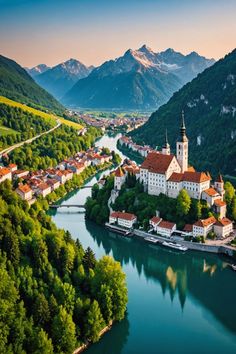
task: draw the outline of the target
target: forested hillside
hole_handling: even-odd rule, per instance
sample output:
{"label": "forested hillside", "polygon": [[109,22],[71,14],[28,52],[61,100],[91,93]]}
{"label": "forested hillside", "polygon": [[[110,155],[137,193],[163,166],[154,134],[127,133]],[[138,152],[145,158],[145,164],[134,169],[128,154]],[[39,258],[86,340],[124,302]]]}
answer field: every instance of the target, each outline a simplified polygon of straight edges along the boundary
{"label": "forested hillside", "polygon": [[12,107],[8,105],[4,104],[0,102],[0,128],[5,127],[10,128],[13,133],[4,135],[0,133],[0,150],[6,147],[31,138],[36,135],[48,130],[56,125],[56,121],[53,119],[48,118],[48,119],[40,117],[16,107]]}
{"label": "forested hillside", "polygon": [[43,169],[54,167],[65,158],[69,158],[79,151],[87,150],[101,133],[101,131],[93,127],[89,128],[86,134],[82,136],[78,136],[78,131],[71,127],[62,124],[61,126],[49,134],[41,136],[41,137],[29,144],[16,149],[10,154],[10,161],[16,163],[19,168],[24,168],[32,170]]}
{"label": "forested hillside", "polygon": [[46,202],[41,200],[30,207],[13,192],[9,180],[0,184],[0,297],[1,314],[0,319],[0,353],[38,353],[42,354],[59,353],[72,353],[76,347],[87,341],[93,342],[98,340],[100,331],[113,320],[120,320],[124,317],[127,301],[127,292],[124,274],[119,263],[115,262],[111,257],[106,256],[97,262],[91,249],[84,250],[78,240],[74,241],[68,232],[56,228],[50,217],[43,211],[48,208]]}
{"label": "forested hillside", "polygon": [[54,111],[60,113],[64,111],[64,107],[51,95],[39,86],[23,68],[14,61],[10,59],[0,55],[0,95],[4,96],[17,101],[24,103],[33,107],[43,108]]}
{"label": "forested hillside", "polygon": [[175,144],[179,131],[182,109],[185,113],[185,119],[190,148],[190,162],[199,169],[204,169],[216,174],[220,171],[225,174],[232,175],[236,175],[236,66],[236,49],[211,67],[207,69],[191,82],[187,84],[176,93],[172,97],[169,102],[161,107],[153,114],[145,125],[131,133],[135,140],[142,143],[147,143],[153,146],[162,146],[166,128],[168,131],[168,137],[173,150],[175,149]]}

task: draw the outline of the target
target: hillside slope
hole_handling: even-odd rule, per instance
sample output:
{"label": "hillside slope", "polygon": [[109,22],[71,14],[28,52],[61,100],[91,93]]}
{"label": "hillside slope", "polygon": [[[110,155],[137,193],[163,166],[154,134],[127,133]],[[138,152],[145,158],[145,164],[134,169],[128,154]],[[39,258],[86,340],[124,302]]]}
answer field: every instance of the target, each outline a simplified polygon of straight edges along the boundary
{"label": "hillside slope", "polygon": [[182,89],[175,93],[168,103],[159,108],[156,112],[152,114],[148,121],[145,125],[133,132],[131,134],[136,141],[145,142],[153,146],[162,145],[164,138],[165,130],[167,129],[170,142],[174,150],[180,122],[181,110],[185,110],[185,118],[190,147],[190,160],[198,169],[206,169],[214,173],[221,172],[225,174],[236,175],[236,49],[225,57],[206,70],[191,82],[185,85]]}
{"label": "hillside slope", "polygon": [[0,56],[0,95],[4,96],[9,98],[26,104],[35,107],[39,107],[44,108],[58,112],[62,112],[64,108],[56,99],[43,89],[39,87],[27,72],[19,65],[14,61],[1,55]]}

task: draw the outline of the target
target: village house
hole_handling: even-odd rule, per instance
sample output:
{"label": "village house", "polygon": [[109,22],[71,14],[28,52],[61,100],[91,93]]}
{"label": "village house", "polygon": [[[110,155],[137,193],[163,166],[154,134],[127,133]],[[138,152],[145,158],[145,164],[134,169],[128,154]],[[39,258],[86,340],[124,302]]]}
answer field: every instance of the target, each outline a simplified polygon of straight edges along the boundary
{"label": "village house", "polygon": [[223,219],[219,218],[214,225],[214,232],[218,238],[224,238],[230,235],[231,232],[232,234],[233,229],[233,225],[232,221],[225,217]]}
{"label": "village house", "polygon": [[13,163],[12,163],[7,166],[11,171],[12,172],[16,171],[17,169],[17,165]]}
{"label": "village house", "polygon": [[12,180],[12,173],[10,169],[5,167],[0,167],[0,183],[4,182],[6,180]]}
{"label": "village house", "polygon": [[172,233],[176,230],[176,224],[171,222],[166,221],[159,217],[159,216],[155,216],[150,219],[149,223],[152,227],[153,229],[156,233],[166,237],[171,237]]}
{"label": "village house", "polygon": [[44,183],[39,184],[37,188],[36,193],[37,195],[41,195],[41,196],[45,197],[49,194],[50,194],[52,190],[51,187],[52,186],[50,186],[46,183],[42,182]]}
{"label": "village house", "polygon": [[226,209],[227,207],[226,202],[220,199],[216,199],[214,202],[213,209],[214,212],[219,215],[219,218],[224,218],[226,215]]}
{"label": "village house", "polygon": [[110,214],[109,221],[110,224],[115,224],[116,222],[119,226],[124,227],[128,229],[131,229],[137,221],[137,217],[133,214],[131,213],[121,212],[117,211],[119,212],[113,212]]}
{"label": "village house", "polygon": [[16,193],[20,196],[22,200],[30,201],[31,200],[33,196],[33,192],[31,188],[28,184],[22,185],[24,184],[20,184],[16,190]]}
{"label": "village house", "polygon": [[213,225],[215,224],[216,220],[214,216],[212,216],[206,219],[201,219],[194,223],[193,226],[193,231],[192,233],[193,237],[200,236],[204,236],[204,238],[206,238],[208,233],[213,230]]}
{"label": "village house", "polygon": [[60,187],[60,182],[56,179],[52,178],[48,178],[47,180],[47,184],[50,186],[52,191],[53,191]]}
{"label": "village house", "polygon": [[17,170],[13,172],[13,178],[15,179],[22,178],[28,175],[29,173],[29,171],[27,170]]}

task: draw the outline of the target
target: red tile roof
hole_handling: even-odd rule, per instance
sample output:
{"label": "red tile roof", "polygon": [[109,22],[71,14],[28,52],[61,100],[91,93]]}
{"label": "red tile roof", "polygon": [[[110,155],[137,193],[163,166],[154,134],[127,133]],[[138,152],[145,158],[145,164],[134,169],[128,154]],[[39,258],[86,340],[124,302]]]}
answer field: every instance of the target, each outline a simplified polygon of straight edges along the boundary
{"label": "red tile roof", "polygon": [[192,232],[193,230],[193,225],[191,224],[186,224],[184,227],[183,231],[186,232]]}
{"label": "red tile roof", "polygon": [[0,177],[7,175],[11,173],[11,170],[5,167],[1,167],[3,168],[0,168]]}
{"label": "red tile roof", "polygon": [[17,189],[18,190],[22,192],[23,193],[27,193],[31,191],[32,191],[32,190],[29,185],[25,184],[26,185],[19,185]]}
{"label": "red tile roof", "polygon": [[186,181],[198,183],[201,183],[206,181],[210,181],[211,179],[206,173],[202,172],[191,172],[185,171],[187,172],[184,172],[183,180]]}
{"label": "red tile roof", "polygon": [[216,199],[214,202],[215,205],[220,207],[225,206],[226,206],[226,202],[225,202],[220,199]]}
{"label": "red tile roof", "polygon": [[221,219],[217,219],[219,220],[215,223],[215,225],[220,226],[222,227],[227,226],[233,223],[232,222],[230,219],[229,219],[225,217]]}
{"label": "red tile roof", "polygon": [[141,168],[146,169],[150,172],[162,174],[166,174],[165,173],[169,167],[174,158],[175,158],[174,155],[167,155],[156,152],[150,152],[147,157],[144,161],[141,166]]}
{"label": "red tile roof", "polygon": [[183,179],[184,174],[182,173],[177,173],[176,172],[172,173],[172,174],[168,180],[168,181],[173,182],[181,182]]}
{"label": "red tile roof", "polygon": [[211,225],[215,223],[216,221],[215,217],[213,216],[211,217],[210,217],[206,219],[201,219],[194,223],[195,226],[204,227],[210,226]]}
{"label": "red tile roof", "polygon": [[151,218],[150,221],[151,222],[157,224],[162,220],[160,217],[155,216]]}
{"label": "red tile roof", "polygon": [[159,224],[158,227],[159,227],[167,229],[173,229],[173,228],[175,225],[175,223],[170,222],[162,220]]}
{"label": "red tile roof", "polygon": [[116,211],[118,212],[112,212],[110,215],[111,217],[116,218],[127,220],[131,221],[132,220],[136,219],[136,216],[135,215],[131,213],[122,212]]}
{"label": "red tile roof", "polygon": [[210,188],[203,191],[203,192],[212,197],[219,195],[219,194],[214,188]]}

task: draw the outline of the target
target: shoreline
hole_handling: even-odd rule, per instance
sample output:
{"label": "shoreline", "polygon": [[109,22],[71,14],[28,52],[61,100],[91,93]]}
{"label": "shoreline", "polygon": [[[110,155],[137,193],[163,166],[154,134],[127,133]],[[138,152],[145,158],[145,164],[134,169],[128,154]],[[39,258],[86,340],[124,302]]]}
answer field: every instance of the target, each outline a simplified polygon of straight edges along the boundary
{"label": "shoreline", "polygon": [[[177,242],[183,246],[186,246],[189,250],[193,251],[197,251],[209,253],[212,253],[220,255],[224,255],[229,257],[235,259],[236,249],[236,248],[233,247],[228,245],[211,245],[202,243],[192,242],[181,240],[178,238],[174,238],[173,236],[173,240]],[[157,240],[171,242],[170,238],[165,237],[163,236],[153,235],[144,231],[139,230],[135,229],[133,232],[134,238],[143,239],[143,240],[147,237],[151,236],[156,238]],[[124,238],[126,236],[121,236],[121,232],[118,232],[115,227],[112,231],[110,227],[110,231],[111,231],[118,234],[119,235]],[[130,230],[119,227],[120,231],[123,230],[125,234],[125,232],[126,232]],[[105,222],[105,224],[101,226],[109,228],[109,224]]]}

